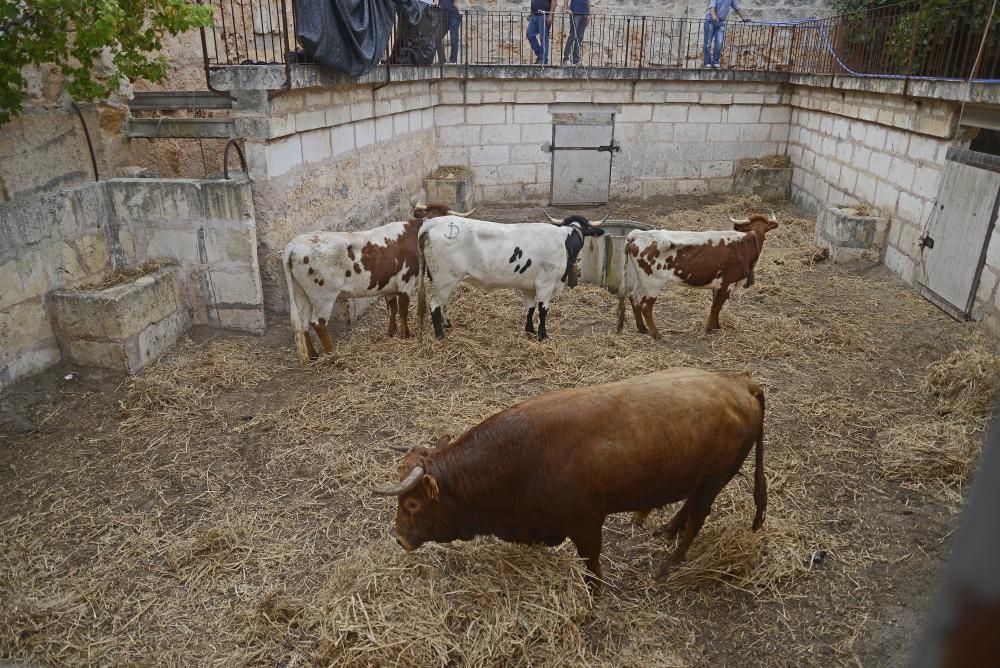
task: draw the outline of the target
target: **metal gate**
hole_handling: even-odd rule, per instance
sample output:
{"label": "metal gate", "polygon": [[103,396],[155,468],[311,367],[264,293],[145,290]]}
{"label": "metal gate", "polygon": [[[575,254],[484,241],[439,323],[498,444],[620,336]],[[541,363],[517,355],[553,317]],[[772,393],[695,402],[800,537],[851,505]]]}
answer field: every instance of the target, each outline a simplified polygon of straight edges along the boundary
{"label": "metal gate", "polygon": [[966,318],[970,316],[985,259],[989,239],[995,226],[1000,205],[1000,158],[964,149],[951,148],[948,152],[946,165],[933,212],[925,236],[921,238],[922,254],[917,281],[926,297],[955,317]]}
{"label": "metal gate", "polygon": [[609,201],[611,170],[613,154],[621,149],[614,140],[614,113],[558,113],[553,115],[553,140],[550,149],[552,156],[552,167],[550,200],[553,205],[605,204]]}

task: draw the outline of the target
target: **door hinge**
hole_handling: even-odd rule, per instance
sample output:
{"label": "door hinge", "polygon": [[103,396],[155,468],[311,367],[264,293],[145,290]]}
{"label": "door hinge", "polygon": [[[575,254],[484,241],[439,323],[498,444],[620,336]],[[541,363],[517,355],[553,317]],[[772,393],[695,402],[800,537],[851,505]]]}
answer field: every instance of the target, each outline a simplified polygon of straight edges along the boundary
{"label": "door hinge", "polygon": [[929,235],[925,235],[919,238],[919,243],[918,245],[922,248],[927,248],[934,249],[934,240]]}
{"label": "door hinge", "polygon": [[620,152],[620,145],[617,141],[612,140],[610,145],[604,146],[599,146],[596,150],[600,152]]}

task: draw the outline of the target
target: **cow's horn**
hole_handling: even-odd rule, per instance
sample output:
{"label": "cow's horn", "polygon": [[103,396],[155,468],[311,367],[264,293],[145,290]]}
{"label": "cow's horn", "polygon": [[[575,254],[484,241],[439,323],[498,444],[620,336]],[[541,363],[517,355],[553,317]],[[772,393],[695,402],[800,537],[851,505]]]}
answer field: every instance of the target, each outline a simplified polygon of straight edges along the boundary
{"label": "cow's horn", "polygon": [[414,205],[414,209],[421,209],[426,208],[425,204],[422,202],[420,202]]}
{"label": "cow's horn", "polygon": [[773,210],[771,210],[769,220],[776,223],[778,222],[777,217]]}
{"label": "cow's horn", "polygon": [[389,445],[388,448],[394,451],[405,453],[409,452],[410,448],[406,446]]}
{"label": "cow's horn", "polygon": [[599,227],[606,221],[607,221],[611,214],[609,213],[603,218],[599,221],[595,222],[590,222],[590,226],[595,227]]}
{"label": "cow's horn", "polygon": [[458,212],[449,209],[447,214],[462,217],[467,217],[471,215],[476,209],[475,207],[467,212]]}
{"label": "cow's horn", "polygon": [[729,215],[729,217],[730,221],[734,224],[749,223],[749,219],[736,219]]}
{"label": "cow's horn", "polygon": [[420,466],[416,466],[404,480],[395,486],[385,489],[372,489],[374,494],[382,496],[399,496],[413,490],[420,482],[424,474],[424,469]]}
{"label": "cow's horn", "polygon": [[549,214],[543,208],[542,211],[543,213],[547,218],[550,223],[559,225],[563,222],[561,220],[554,217]]}

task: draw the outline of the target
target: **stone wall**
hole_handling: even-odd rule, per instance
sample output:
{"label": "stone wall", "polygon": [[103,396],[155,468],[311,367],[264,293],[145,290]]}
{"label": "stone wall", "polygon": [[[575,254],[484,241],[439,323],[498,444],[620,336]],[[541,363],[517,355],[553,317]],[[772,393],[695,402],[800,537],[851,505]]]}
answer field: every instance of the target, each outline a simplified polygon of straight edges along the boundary
{"label": "stone wall", "polygon": [[789,97],[780,83],[744,81],[587,81],[560,79],[544,82],[543,86],[532,80],[495,80],[443,81],[437,85],[439,104],[433,112],[437,133],[437,156],[440,164],[468,165],[473,172],[476,200],[547,202],[551,181],[551,155],[542,148],[552,141],[552,114],[562,111],[602,110],[615,114],[614,136],[622,148],[614,158],[611,179],[612,198],[729,191],[738,159],[785,153],[790,114]]}
{"label": "stone wall", "polygon": [[268,105],[266,139],[247,141],[247,156],[254,185],[254,200],[259,228],[260,253],[266,305],[281,310],[287,310],[287,291],[280,263],[281,251],[294,236],[310,231],[364,229],[407,218],[416,200],[422,195],[422,179],[438,165],[435,149],[434,110],[438,98],[430,81],[372,86],[305,88],[274,99]]}
{"label": "stone wall", "polygon": [[[814,210],[827,205],[868,204],[890,221],[884,259],[885,265],[909,284],[918,279],[921,254],[919,239],[930,219],[942,177],[948,148],[954,145],[968,145],[968,131],[958,128],[958,101],[901,95],[896,82],[873,82],[860,86],[871,90],[845,90],[813,86],[807,81],[793,87],[788,152],[794,168],[792,198],[798,204]],[[977,291],[973,317],[989,319],[991,327],[1000,328],[1000,232],[994,231],[990,240],[986,261]]]}
{"label": "stone wall", "polygon": [[51,291],[99,282],[112,267],[138,264],[150,258],[180,263],[179,275],[191,316],[195,322],[260,332],[264,323],[259,277],[256,264],[256,237],[249,183],[243,182],[195,182],[136,179],[108,181],[85,185],[42,196],[24,197],[0,205],[0,389],[57,362],[61,356],[50,322],[47,299]]}
{"label": "stone wall", "polygon": [[929,217],[936,197],[948,146],[952,143],[956,125],[956,103],[860,91],[839,91],[797,86],[792,96],[792,110],[788,153],[794,168],[792,194],[796,203],[814,209],[825,204],[867,204],[892,220],[885,256],[886,265],[908,282],[912,282],[919,257],[918,238]]}

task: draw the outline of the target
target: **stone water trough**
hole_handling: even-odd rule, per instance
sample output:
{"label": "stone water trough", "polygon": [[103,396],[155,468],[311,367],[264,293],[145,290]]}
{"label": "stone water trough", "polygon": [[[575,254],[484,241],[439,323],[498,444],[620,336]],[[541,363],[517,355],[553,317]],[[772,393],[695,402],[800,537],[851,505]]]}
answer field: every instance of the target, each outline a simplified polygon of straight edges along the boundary
{"label": "stone water trough", "polygon": [[821,209],[818,215],[815,238],[816,245],[828,249],[832,261],[849,261],[864,258],[880,260],[886,246],[889,223],[889,219],[874,215],[863,208],[833,205]]}
{"label": "stone water trough", "polygon": [[131,280],[102,289],[62,289],[51,294],[50,301],[54,328],[65,358],[77,365],[112,369],[134,374],[155,360],[186,331],[191,321],[181,298],[181,286],[176,265],[163,266]]}
{"label": "stone water trough", "polygon": [[[628,233],[634,230],[649,230],[654,228],[648,224],[627,220],[608,220],[602,224],[605,234],[599,237],[586,237],[579,258],[579,280],[604,287],[613,294],[617,295],[624,267],[624,255],[625,241]],[[628,283],[626,287],[632,287]]]}
{"label": "stone water trough", "polygon": [[787,197],[791,189],[792,169],[789,159],[785,156],[772,156],[761,159],[745,159],[738,162],[733,179],[733,192],[739,194],[755,194],[764,198],[782,198]]}
{"label": "stone water trough", "polygon": [[473,189],[473,178],[471,170],[464,166],[452,165],[446,165],[438,168],[425,179],[426,202],[445,202],[456,211],[467,211],[473,208],[474,204]]}

